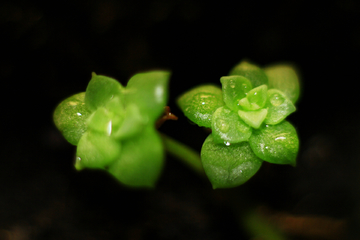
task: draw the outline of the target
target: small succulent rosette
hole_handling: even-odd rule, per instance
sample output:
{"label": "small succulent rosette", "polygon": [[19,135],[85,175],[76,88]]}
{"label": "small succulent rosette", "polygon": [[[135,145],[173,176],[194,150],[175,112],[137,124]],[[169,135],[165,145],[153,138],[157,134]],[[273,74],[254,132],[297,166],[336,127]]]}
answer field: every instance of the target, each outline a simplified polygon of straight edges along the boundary
{"label": "small succulent rosette", "polygon": [[226,188],[235,187],[242,184],[252,177],[259,169],[263,161],[278,164],[289,164],[295,166],[299,143],[296,130],[285,118],[296,110],[294,105],[299,96],[299,84],[298,77],[294,69],[288,65],[274,65],[262,69],[253,64],[243,61],[234,67],[228,76],[221,77],[222,88],[212,85],[203,85],[196,87],[185,93],[178,98],[178,104],[185,116],[198,125],[204,127],[211,128],[212,132],[205,141],[201,150],[201,159],[205,171],[214,188]]}
{"label": "small succulent rosette", "polygon": [[154,126],[157,118],[161,116],[167,101],[169,72],[163,71],[153,71],[134,75],[129,81],[126,87],[122,86],[119,82],[109,77],[93,74],[85,92],[76,94],[66,99],[58,105],[53,115],[55,124],[68,142],[77,146],[75,167],[78,171],[84,168],[101,169],[106,170],[123,184],[134,187],[153,187],[160,175],[164,162],[164,153],[162,141]]}

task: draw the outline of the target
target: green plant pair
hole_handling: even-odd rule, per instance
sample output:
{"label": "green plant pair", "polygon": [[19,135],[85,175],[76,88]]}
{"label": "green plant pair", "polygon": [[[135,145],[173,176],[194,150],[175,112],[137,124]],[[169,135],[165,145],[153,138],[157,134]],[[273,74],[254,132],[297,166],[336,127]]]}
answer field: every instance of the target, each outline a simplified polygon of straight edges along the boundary
{"label": "green plant pair", "polygon": [[[242,62],[233,69],[229,75],[220,79],[222,88],[212,85],[203,85],[190,90],[179,97],[178,104],[188,118],[200,126],[211,128],[212,132],[204,142],[201,152],[201,159],[203,167],[214,188],[235,187],[245,182],[257,172],[264,160],[273,163],[295,165],[299,142],[294,127],[284,119],[295,110],[295,103],[299,95],[299,83],[295,71],[289,66],[279,65],[262,69],[250,63]],[[168,84],[170,73],[165,71],[153,71],[134,75],[125,87],[112,78],[93,74],[85,92],[76,94],[62,101],[54,112],[54,123],[68,141],[77,147],[75,167],[79,170],[89,168],[106,170],[123,184],[135,187],[153,187],[160,175],[164,164],[164,145],[162,141],[169,141],[160,136],[155,128],[156,121],[162,114],[168,98]],[[171,149],[183,146],[171,140]]]}

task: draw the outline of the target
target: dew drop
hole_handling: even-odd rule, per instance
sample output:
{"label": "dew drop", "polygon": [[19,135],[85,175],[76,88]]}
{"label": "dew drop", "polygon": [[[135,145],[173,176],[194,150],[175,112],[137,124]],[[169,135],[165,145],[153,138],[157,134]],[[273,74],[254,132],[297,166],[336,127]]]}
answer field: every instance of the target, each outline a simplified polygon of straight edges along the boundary
{"label": "dew drop", "polygon": [[231,88],[235,88],[236,85],[235,84],[232,80],[229,85],[230,85]]}
{"label": "dew drop", "polygon": [[277,93],[273,94],[270,98],[270,103],[274,106],[278,106],[282,104],[285,100],[285,98],[279,94]]}
{"label": "dew drop", "polygon": [[230,146],[231,145],[230,142],[225,142],[223,143],[227,146]]}

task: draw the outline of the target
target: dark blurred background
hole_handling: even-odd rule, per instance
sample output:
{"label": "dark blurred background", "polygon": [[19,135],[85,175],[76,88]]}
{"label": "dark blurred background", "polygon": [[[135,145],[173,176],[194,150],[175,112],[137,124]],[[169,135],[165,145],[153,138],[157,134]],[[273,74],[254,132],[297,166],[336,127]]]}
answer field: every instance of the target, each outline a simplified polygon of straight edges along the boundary
{"label": "dark blurred background", "polygon": [[[360,2],[353,0],[326,1],[322,6],[301,1],[265,2],[243,1],[232,4],[185,0],[121,1],[110,0],[72,1],[15,1],[0,1],[0,52],[1,106],[0,197],[0,239],[22,240],[35,239],[227,239],[271,239],[253,235],[243,222],[247,211],[254,211],[281,231],[286,239],[359,239],[360,208],[359,149],[360,143],[359,100]],[[75,148],[64,140],[52,122],[52,114],[57,104],[68,96],[85,90],[92,71],[118,79],[124,85],[134,73],[155,69],[167,69],[172,71],[169,105],[180,120],[166,122],[159,130],[199,151],[207,133],[202,129],[189,123],[176,106],[175,99],[183,92],[201,83],[215,83],[244,57],[262,66],[283,61],[296,64],[300,70],[302,82],[301,98],[297,106],[298,110],[288,118],[297,129],[301,144],[296,168],[264,163],[260,171],[247,183],[234,189],[212,190],[211,185],[170,156],[156,189],[150,191],[129,189],[119,184],[103,172],[89,171],[76,172],[73,166]]]}

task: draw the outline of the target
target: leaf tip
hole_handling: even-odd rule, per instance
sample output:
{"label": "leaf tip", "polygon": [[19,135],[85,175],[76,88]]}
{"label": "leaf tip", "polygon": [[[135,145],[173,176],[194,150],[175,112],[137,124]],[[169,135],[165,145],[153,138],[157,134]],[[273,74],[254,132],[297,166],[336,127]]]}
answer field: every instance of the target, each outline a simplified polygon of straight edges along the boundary
{"label": "leaf tip", "polygon": [[83,169],[84,168],[81,163],[81,158],[77,156],[75,161],[75,165],[74,166],[77,171],[79,171]]}

